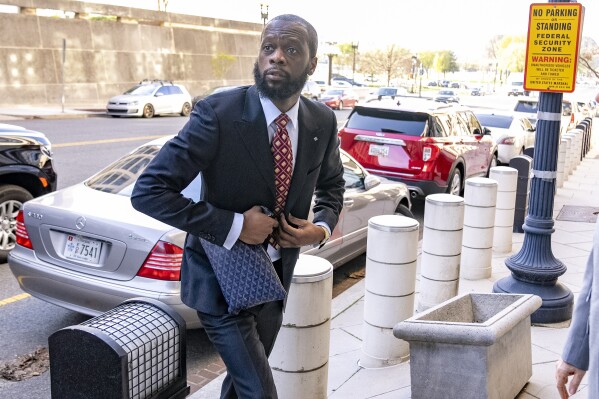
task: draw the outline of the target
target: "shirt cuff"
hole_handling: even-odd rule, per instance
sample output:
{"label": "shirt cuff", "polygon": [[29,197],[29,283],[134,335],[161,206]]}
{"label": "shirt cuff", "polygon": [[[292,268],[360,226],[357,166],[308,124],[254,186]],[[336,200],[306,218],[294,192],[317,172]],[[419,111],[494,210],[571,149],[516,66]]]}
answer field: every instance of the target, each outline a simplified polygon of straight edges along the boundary
{"label": "shirt cuff", "polygon": [[231,249],[237,240],[238,240],[243,227],[244,216],[241,214],[235,213],[232,225],[230,230],[223,245],[223,247],[229,250]]}
{"label": "shirt cuff", "polygon": [[323,221],[321,221],[314,223],[314,224],[323,228],[327,231],[327,234],[325,234],[325,238],[320,242],[316,244],[314,244],[314,247],[319,247],[323,245],[330,239],[331,235],[331,230],[327,223]]}

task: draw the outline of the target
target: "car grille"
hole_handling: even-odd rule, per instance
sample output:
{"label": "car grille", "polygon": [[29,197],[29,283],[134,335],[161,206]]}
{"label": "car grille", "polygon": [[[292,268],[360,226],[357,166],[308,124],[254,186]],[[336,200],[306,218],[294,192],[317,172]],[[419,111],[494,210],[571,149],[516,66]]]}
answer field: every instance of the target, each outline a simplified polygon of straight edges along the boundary
{"label": "car grille", "polygon": [[109,109],[109,112],[114,113],[122,113],[124,114],[128,112],[128,110],[124,109]]}

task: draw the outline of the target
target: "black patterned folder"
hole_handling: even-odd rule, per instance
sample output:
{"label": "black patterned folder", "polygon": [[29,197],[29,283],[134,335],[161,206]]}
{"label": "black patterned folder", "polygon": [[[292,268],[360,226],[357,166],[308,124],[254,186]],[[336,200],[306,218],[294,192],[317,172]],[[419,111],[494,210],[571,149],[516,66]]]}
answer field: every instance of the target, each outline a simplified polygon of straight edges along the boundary
{"label": "black patterned folder", "polygon": [[228,306],[230,314],[237,314],[240,310],[250,308],[259,304],[277,300],[284,300],[286,292],[276,272],[273,264],[265,249],[260,245],[250,245],[238,240],[230,250],[200,238],[201,243],[212,266]]}

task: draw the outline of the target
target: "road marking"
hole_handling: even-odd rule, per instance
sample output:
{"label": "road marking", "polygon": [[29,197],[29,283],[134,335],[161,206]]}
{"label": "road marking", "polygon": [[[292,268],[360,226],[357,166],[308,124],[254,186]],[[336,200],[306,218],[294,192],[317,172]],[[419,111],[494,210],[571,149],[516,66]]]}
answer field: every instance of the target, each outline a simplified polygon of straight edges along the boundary
{"label": "road marking", "polygon": [[145,136],[136,137],[132,137],[116,139],[109,139],[90,141],[86,141],[66,143],[56,144],[52,144],[52,148],[58,148],[67,147],[88,145],[97,144],[104,144],[122,142],[139,141],[143,140],[144,141],[160,138],[166,136],[166,134],[161,135]]}
{"label": "road marking", "polygon": [[23,294],[16,295],[12,297],[2,300],[0,300],[0,307],[5,305],[19,301],[30,297],[32,295],[25,293],[21,293]]}

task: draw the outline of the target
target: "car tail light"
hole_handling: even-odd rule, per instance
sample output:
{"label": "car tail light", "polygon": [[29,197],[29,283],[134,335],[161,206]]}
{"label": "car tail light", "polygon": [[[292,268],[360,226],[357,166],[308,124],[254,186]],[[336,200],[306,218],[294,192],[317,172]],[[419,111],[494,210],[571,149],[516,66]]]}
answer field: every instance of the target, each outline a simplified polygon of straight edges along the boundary
{"label": "car tail light", "polygon": [[572,125],[575,121],[574,113],[572,113],[571,116],[570,121],[570,125]]}
{"label": "car tail light", "polygon": [[515,141],[515,137],[506,137],[498,141],[498,144],[506,144],[513,145]]}
{"label": "car tail light", "polygon": [[183,253],[183,249],[171,243],[162,241],[158,241],[136,275],[143,277],[160,280],[175,281],[180,281],[180,272]]}
{"label": "car tail light", "polygon": [[435,143],[433,139],[428,138],[424,140],[424,145],[422,148],[422,160],[425,162],[432,160],[435,160],[439,153],[439,146]]}
{"label": "car tail light", "polygon": [[27,229],[24,223],[23,211],[19,209],[16,219],[16,244],[20,245],[29,249],[33,249],[31,241],[29,237]]}

